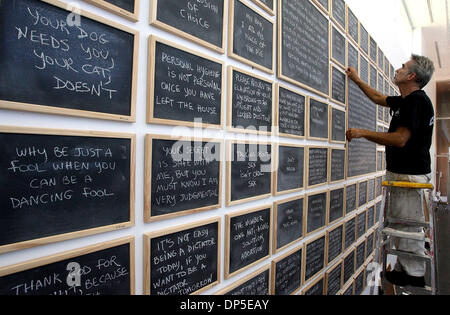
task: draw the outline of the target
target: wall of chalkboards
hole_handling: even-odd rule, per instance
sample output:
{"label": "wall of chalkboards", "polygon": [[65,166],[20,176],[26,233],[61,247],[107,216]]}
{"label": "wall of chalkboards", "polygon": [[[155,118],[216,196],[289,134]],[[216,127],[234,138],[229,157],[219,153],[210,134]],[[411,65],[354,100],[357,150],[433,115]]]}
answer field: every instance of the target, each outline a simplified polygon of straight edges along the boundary
{"label": "wall of chalkboards", "polygon": [[[346,64],[357,67],[361,77],[383,93],[398,93],[392,84],[393,66],[390,60],[394,50],[385,44],[387,39],[377,35],[368,18],[360,21],[361,4],[342,0],[210,0],[206,1],[174,0],[0,0],[0,107],[0,137],[4,148],[0,163],[0,284],[8,276],[8,294],[199,294],[256,295],[279,294],[343,294],[355,282],[353,294],[363,288],[355,273],[373,259],[374,237],[381,208],[381,183],[385,166],[384,147],[345,141],[345,131],[353,126],[386,132],[390,123],[387,110],[377,110],[346,78]],[[344,260],[353,251],[355,267],[343,284]],[[70,262],[81,264],[82,283],[74,288],[67,285],[65,279],[77,280],[76,264],[67,270]],[[360,200],[360,182],[367,182],[367,200]],[[50,274],[57,275],[52,285],[39,286],[50,281]],[[135,249],[135,238],[144,241]],[[395,54],[403,50],[397,44]],[[368,246],[364,254],[361,244]]]}

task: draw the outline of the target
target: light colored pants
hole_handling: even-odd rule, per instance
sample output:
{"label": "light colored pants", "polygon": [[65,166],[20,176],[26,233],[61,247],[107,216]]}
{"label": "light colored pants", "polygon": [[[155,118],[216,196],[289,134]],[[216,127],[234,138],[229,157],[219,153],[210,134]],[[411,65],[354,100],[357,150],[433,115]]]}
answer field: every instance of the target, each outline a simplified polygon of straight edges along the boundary
{"label": "light colored pants", "polygon": [[[391,187],[391,194],[388,217],[419,221],[425,221],[422,200],[423,190],[417,189],[410,189]],[[399,269],[400,266],[410,276],[420,277],[425,275],[426,262],[421,259],[398,257],[395,269]],[[425,241],[417,241],[399,238],[393,238],[393,244],[397,250],[410,252],[423,255],[425,251]],[[410,175],[398,174],[386,171],[386,180],[391,181],[398,181],[422,183],[429,183],[431,180],[431,174],[423,175]],[[406,226],[399,224],[389,224],[386,226],[400,231],[409,232],[424,233],[423,228]]]}

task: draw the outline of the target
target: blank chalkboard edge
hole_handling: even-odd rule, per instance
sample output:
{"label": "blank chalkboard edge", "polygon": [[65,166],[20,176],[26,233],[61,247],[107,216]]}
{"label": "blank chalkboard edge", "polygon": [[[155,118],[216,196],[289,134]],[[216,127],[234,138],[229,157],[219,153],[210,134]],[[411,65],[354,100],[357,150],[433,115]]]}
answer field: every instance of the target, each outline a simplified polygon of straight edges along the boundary
{"label": "blank chalkboard edge", "polygon": [[[251,66],[272,75],[274,74],[275,58],[275,44],[274,46],[275,40],[275,27],[274,22],[261,15],[247,4],[241,0],[230,0],[229,2],[228,37],[228,56],[236,60]],[[273,28],[272,33],[272,68],[268,68],[257,63],[253,61],[242,57],[234,53],[234,1],[238,1],[245,6],[251,10],[256,14],[267,21],[272,24]]]}
{"label": "blank chalkboard edge", "polygon": [[73,258],[118,246],[126,244],[130,244],[130,292],[133,296],[135,293],[135,239],[133,235],[124,237],[104,242],[77,249],[67,251],[27,261],[13,265],[4,267],[0,267],[0,277],[38,267]]}
{"label": "blank chalkboard edge", "polygon": [[[329,147],[314,145],[310,146],[307,146],[305,152],[305,160],[307,161],[305,167],[305,189],[309,189],[317,187],[328,184],[328,174],[329,170],[328,165],[329,167],[328,159],[329,155],[328,150],[329,152]],[[310,149],[327,149],[327,176],[326,181],[318,184],[313,185],[309,185],[309,153]]]}
{"label": "blank chalkboard edge", "polygon": [[272,16],[275,16],[275,0],[272,8],[267,5],[260,0],[252,0],[254,3],[266,12]]}
{"label": "blank chalkboard edge", "polygon": [[[306,130],[306,135],[307,133],[306,139],[310,140],[325,141],[329,141],[329,134],[330,126],[331,126],[329,122],[330,112],[330,104],[328,104],[328,102],[311,96],[307,96],[306,107],[306,112],[307,122],[305,130]],[[310,108],[311,100],[327,105],[327,121],[326,119],[327,125],[327,137],[325,138],[318,137],[314,137],[309,134],[311,133],[310,126],[311,128],[310,119],[311,119],[310,114]],[[328,100],[328,95],[327,98]]]}
{"label": "blank chalkboard edge", "polygon": [[143,243],[144,261],[143,265],[144,271],[144,295],[151,295],[151,279],[150,275],[151,273],[150,269],[151,261],[151,240],[154,238],[198,227],[214,223],[217,223],[218,227],[217,236],[217,280],[202,288],[190,294],[199,294],[204,291],[220,283],[220,265],[221,261],[220,257],[221,247],[221,217],[216,216],[218,217],[214,217],[181,225],[173,226],[169,228],[151,232],[143,233]]}
{"label": "blank chalkboard edge", "polygon": [[[163,30],[186,39],[204,47],[212,50],[220,54],[225,54],[225,47],[224,49],[225,42],[225,32],[222,28],[222,46],[217,46],[210,43],[181,30],[162,22],[157,19],[157,13],[158,1],[162,0],[151,0],[150,3],[149,24]],[[226,25],[225,21],[226,11],[226,7],[224,3],[223,14],[222,18],[224,22],[223,25]]]}
{"label": "blank chalkboard edge", "polygon": [[224,62],[220,60],[178,44],[154,35],[150,35],[148,38],[148,65],[147,78],[148,82],[147,97],[147,109],[146,122],[149,123],[178,126],[195,127],[207,128],[223,129],[224,123],[224,111],[225,93],[221,93],[221,98],[220,102],[221,106],[220,115],[220,125],[204,123],[199,124],[195,122],[166,119],[163,119],[154,117],[154,102],[155,80],[156,45],[158,42],[183,51],[188,53],[211,61],[222,65],[222,78],[221,83],[222,89],[225,85],[225,66]]}
{"label": "blank chalkboard edge", "polygon": [[[227,70],[228,74],[228,85],[227,96],[228,102],[227,106],[226,119],[227,119],[226,126],[227,131],[234,132],[244,133],[249,134],[254,134],[270,136],[273,134],[275,122],[275,116],[274,118],[275,109],[274,94],[275,96],[274,87],[274,83],[266,78],[255,74],[245,70],[229,65]],[[245,128],[237,128],[233,126],[232,116],[233,104],[233,75],[234,71],[239,72],[257,79],[263,81],[272,85],[272,92],[271,115],[272,119],[271,124],[271,131],[262,131],[251,129]],[[223,96],[226,93],[222,93]]]}
{"label": "blank chalkboard edge", "polygon": [[344,224],[345,223],[341,222],[326,230],[326,243],[327,259],[328,261],[329,254],[328,256],[329,246],[330,233],[331,233],[340,228],[342,228],[342,232],[341,247],[339,255],[336,256],[332,261],[328,262],[328,265],[332,265],[336,263],[335,262],[339,261],[341,257],[344,250],[345,243],[344,242],[344,235],[345,237],[344,230]]}
{"label": "blank chalkboard edge", "polygon": [[272,294],[276,295],[276,266],[279,262],[298,251],[302,251],[301,254],[299,263],[301,267],[300,277],[299,282],[299,286],[291,291],[289,295],[295,295],[298,290],[303,286],[302,275],[304,267],[303,262],[303,253],[304,247],[302,243],[301,245],[297,246],[296,247],[281,255],[271,261],[271,286],[272,284],[271,290]]}
{"label": "blank chalkboard edge", "polygon": [[306,287],[302,289],[301,295],[306,295],[308,291],[316,285],[321,281],[323,281],[323,287],[322,292],[318,295],[324,295],[325,289],[325,275],[323,274],[319,276],[309,282],[306,286]]}
{"label": "blank chalkboard edge", "polygon": [[153,216],[151,214],[151,188],[152,180],[151,176],[152,172],[152,144],[153,140],[163,140],[182,141],[214,143],[219,143],[221,152],[220,153],[221,160],[224,146],[223,140],[219,139],[205,138],[177,137],[154,134],[146,134],[145,139],[145,143],[144,188],[144,222],[149,223],[175,217],[187,215],[196,213],[220,208],[222,205],[222,160],[219,163],[219,177],[218,200],[218,204],[192,209],[188,209],[163,215]]}
{"label": "blank chalkboard edge", "polygon": [[[224,279],[228,279],[238,274],[247,270],[263,261],[271,256],[272,251],[271,248],[272,243],[271,238],[272,238],[273,220],[273,215],[272,217],[273,209],[273,205],[271,204],[261,206],[226,214],[225,215],[225,240],[224,275]],[[269,246],[268,254],[258,260],[235,271],[230,274],[230,238],[231,224],[231,220],[233,217],[240,216],[254,212],[260,211],[269,209],[270,213],[269,217],[270,219],[270,229],[268,234],[269,238],[268,242]]]}
{"label": "blank chalkboard edge", "polygon": [[139,11],[140,5],[139,0],[134,0],[135,2],[133,13],[122,8],[112,4],[104,1],[105,0],[83,0],[101,8],[118,15],[132,22],[138,22],[139,20]]}
{"label": "blank chalkboard edge", "polygon": [[[296,196],[281,200],[274,202],[273,209],[273,224],[274,224],[272,240],[272,254],[276,254],[280,252],[289,247],[295,243],[302,240],[304,238],[306,225],[305,224],[306,220],[305,219],[306,199],[304,194],[299,195],[301,196]],[[299,199],[303,199],[302,202],[303,211],[302,216],[302,229],[300,237],[285,245],[277,249],[277,234],[278,230],[277,226],[278,206],[282,205],[282,204],[294,201]]]}
{"label": "blank chalkboard edge", "polygon": [[[302,281],[303,285],[309,281],[314,278],[326,268],[327,264],[327,256],[326,258],[327,252],[325,247],[326,245],[325,231],[324,231],[310,239],[304,243],[303,256],[303,260],[302,267],[303,265],[302,277]],[[306,264],[307,250],[307,246],[311,243],[316,241],[323,237],[324,239],[324,253],[323,268],[314,274],[314,275],[310,276],[308,280],[306,280]]]}
{"label": "blank chalkboard edge", "polygon": [[265,266],[262,267],[248,275],[247,275],[240,279],[236,281],[235,281],[230,285],[221,290],[214,293],[212,294],[217,295],[225,295],[234,289],[265,272],[268,270],[269,272],[269,278],[268,295],[272,295],[273,294],[271,290],[272,288],[271,284],[272,280],[270,275],[271,273],[271,265],[270,263]]}
{"label": "blank chalkboard edge", "polygon": [[[327,228],[327,219],[329,211],[329,190],[327,189],[320,189],[322,190],[312,192],[305,195],[305,209],[304,213],[305,229],[305,234],[304,232],[305,237],[308,237],[314,234]],[[321,194],[325,194],[325,197],[326,207],[324,215],[325,215],[324,221],[324,225],[312,231],[308,231],[308,207],[309,197],[314,196]]]}

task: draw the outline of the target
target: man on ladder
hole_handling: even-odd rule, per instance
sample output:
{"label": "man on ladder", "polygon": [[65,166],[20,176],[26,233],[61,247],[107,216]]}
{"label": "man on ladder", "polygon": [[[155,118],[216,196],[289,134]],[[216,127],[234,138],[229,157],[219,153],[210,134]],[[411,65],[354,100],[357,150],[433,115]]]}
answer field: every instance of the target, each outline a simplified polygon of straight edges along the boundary
{"label": "man on ladder", "polygon": [[[433,105],[423,89],[430,80],[434,72],[433,62],[427,57],[412,55],[410,60],[403,64],[401,68],[396,71],[394,81],[400,90],[401,96],[386,96],[373,89],[359,78],[356,70],[351,67],[346,71],[349,78],[356,83],[365,94],[375,103],[382,106],[389,107],[392,118],[388,132],[384,133],[360,129],[349,129],[346,133],[347,140],[350,141],[355,138],[364,138],[375,143],[386,146],[386,180],[408,182],[429,183],[431,179],[431,159],[429,151],[431,146],[434,123],[434,114]],[[409,190],[392,188],[391,203],[387,216],[400,219],[419,221],[424,221],[424,216],[420,194],[414,189]],[[424,278],[426,263],[421,259],[407,258],[399,256],[394,270],[385,273],[385,279],[395,285],[404,286],[408,285],[417,286],[425,286]],[[424,241],[415,241],[407,239],[396,239],[395,244],[397,250],[424,255]],[[423,233],[423,229],[419,227],[413,227],[396,224],[389,227],[399,231]]]}

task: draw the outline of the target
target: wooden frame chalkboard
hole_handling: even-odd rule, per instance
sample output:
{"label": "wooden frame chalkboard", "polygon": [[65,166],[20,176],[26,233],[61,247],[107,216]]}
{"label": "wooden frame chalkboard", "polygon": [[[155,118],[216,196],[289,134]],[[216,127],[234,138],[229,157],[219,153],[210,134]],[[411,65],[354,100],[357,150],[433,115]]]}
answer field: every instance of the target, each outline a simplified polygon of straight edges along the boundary
{"label": "wooden frame chalkboard", "polygon": [[[307,281],[313,278],[323,270],[324,270],[327,264],[326,252],[326,237],[325,232],[323,232],[310,239],[304,244],[303,252],[303,258],[304,260],[302,265],[304,265],[302,279],[304,285]],[[323,261],[321,261],[320,256],[312,265],[314,269],[312,274],[307,277],[306,271],[311,265],[312,264],[308,264],[308,250],[311,248],[307,247],[313,243],[316,245],[321,243],[323,237]],[[319,243],[315,243],[317,241]]]}
{"label": "wooden frame chalkboard", "polygon": [[369,57],[369,53],[370,37],[368,32],[360,20],[359,22],[359,47],[362,52],[363,52],[365,56]]}
{"label": "wooden frame chalkboard", "polygon": [[[272,204],[246,210],[231,213],[225,215],[226,224],[225,233],[226,244],[225,245],[225,261],[224,278],[227,279],[250,268],[271,256],[272,234],[273,225],[272,216]],[[245,252],[241,253],[238,248],[233,247],[243,245],[239,242],[246,239],[249,245],[244,248]],[[244,223],[237,221],[239,217],[245,218]],[[232,237],[232,232],[238,234]],[[234,258],[236,254],[241,257]],[[253,258],[248,258],[252,256],[257,256]]]}
{"label": "wooden frame chalkboard", "polygon": [[[257,12],[242,0],[229,0],[228,45],[228,56],[253,67],[261,70],[270,74],[274,74],[275,58],[275,26],[273,22]],[[237,39],[245,40],[245,43],[239,43]],[[240,10],[246,10],[246,13],[238,11]],[[249,16],[253,14],[256,16]]]}
{"label": "wooden frame chalkboard", "polygon": [[347,19],[347,15],[346,4],[344,0],[330,0],[331,2],[331,8],[330,17],[331,19],[341,30],[345,32],[346,31]]}
{"label": "wooden frame chalkboard", "polygon": [[350,215],[345,217],[344,224],[344,251],[351,247],[356,240],[356,228],[357,224],[356,217],[356,213]]}
{"label": "wooden frame chalkboard", "polygon": [[346,284],[350,281],[352,284],[353,280],[353,276],[356,270],[355,267],[356,264],[355,261],[356,256],[354,243],[344,254],[342,259],[343,263],[343,280],[344,284]]}
{"label": "wooden frame chalkboard", "polygon": [[367,179],[362,180],[358,181],[358,196],[357,200],[358,200],[357,206],[358,208],[361,207],[367,203]]}
{"label": "wooden frame chalkboard", "polygon": [[359,20],[358,18],[353,12],[347,4],[346,3],[347,18],[347,22],[346,29],[348,36],[349,39],[357,46],[358,46],[359,40]]}
{"label": "wooden frame chalkboard", "polygon": [[[305,195],[305,209],[304,213],[305,231],[305,237],[315,233],[324,229],[327,227],[327,221],[329,209],[329,198],[328,189],[326,189]],[[314,215],[310,211],[310,206],[314,203],[321,207],[318,210],[313,208],[315,210]],[[315,199],[314,197],[321,198],[323,195],[323,199]]]}
{"label": "wooden frame chalkboard", "polygon": [[129,5],[129,7],[121,7],[118,1],[108,0],[83,0],[97,6],[108,11],[118,15],[129,20],[133,22],[137,22],[139,20],[139,16],[140,0],[133,0],[134,5]]}
{"label": "wooden frame chalkboard", "polygon": [[[274,202],[273,221],[273,246],[272,244],[273,254],[275,254],[303,238],[305,234],[305,223],[306,203],[306,199],[304,195],[301,195]],[[279,237],[282,233],[286,234],[282,237]],[[299,214],[299,210],[301,210]]]}
{"label": "wooden frame chalkboard", "polygon": [[[36,246],[130,227],[134,225],[135,197],[135,146],[136,138],[134,134],[116,133],[93,131],[82,131],[0,126],[0,137],[9,143],[9,147],[14,148],[14,141],[25,139],[15,147],[14,156],[5,162],[9,166],[24,168],[28,171],[19,175],[24,177],[16,181],[9,178],[8,173],[17,178],[16,170],[11,168],[1,176],[7,183],[2,184],[3,189],[13,189],[9,193],[4,190],[0,193],[9,206],[2,205],[3,210],[2,221],[10,223],[4,230],[7,234],[2,236],[3,243],[0,247],[0,253],[32,247]],[[38,214],[41,223],[34,225],[36,219],[29,215],[38,213],[39,207],[45,207],[44,211]],[[70,200],[77,200],[77,204],[71,207]],[[92,220],[83,220],[86,215],[91,215]],[[4,149],[3,156],[7,158],[8,150]],[[118,141],[118,147],[112,147],[114,141]],[[106,213],[112,213],[113,218],[106,217]],[[110,177],[117,173],[118,179]],[[105,179],[109,182],[105,184],[100,180]],[[92,211],[94,206],[96,209],[95,216]],[[76,218],[81,218],[82,222],[77,222]],[[78,138],[82,139],[81,143],[76,142]],[[108,201],[113,202],[114,206],[109,205]],[[94,140],[94,145],[88,142]],[[77,214],[72,211],[82,211]],[[19,230],[25,227],[25,231]]]}
{"label": "wooden frame chalkboard", "polygon": [[[329,12],[330,0],[313,0],[316,5],[326,14],[330,13]],[[324,5],[323,1],[324,1],[328,4],[326,5]]]}
{"label": "wooden frame chalkboard", "polygon": [[[304,267],[303,262],[303,244],[298,246],[273,260],[272,259],[271,278],[272,289],[271,291],[273,295],[293,295],[301,288],[302,284],[302,276]],[[298,278],[290,279],[292,278],[287,279],[285,278],[281,279],[285,286],[290,285],[289,292],[277,292],[277,274],[278,264],[283,263],[285,264],[291,262],[291,264],[284,265],[280,266],[283,272],[287,272],[289,276],[298,274]],[[293,255],[298,255],[299,260],[297,261],[298,265],[292,265],[293,261],[296,257]],[[288,259],[288,262],[283,260]]]}
{"label": "wooden frame chalkboard", "polygon": [[324,295],[325,289],[325,275],[321,275],[312,281],[303,288],[301,292],[301,295],[311,295],[320,296]]}
{"label": "wooden frame chalkboard", "polygon": [[[329,21],[320,8],[319,10],[311,0],[298,2],[293,0],[288,5],[287,0],[278,0],[278,48],[277,77],[284,80],[316,93],[324,97],[328,97],[329,91],[329,62],[330,58],[329,53]],[[311,27],[307,28],[314,32],[313,36],[323,36],[325,40],[322,42],[323,46],[313,49],[317,54],[321,53],[325,55],[318,57],[319,55],[309,56],[314,59],[307,60],[311,63],[319,61],[319,64],[310,66],[321,75],[311,80],[311,70],[306,67],[298,60],[287,60],[290,53],[283,44],[289,45],[293,55],[298,54],[297,49],[311,49],[310,45],[312,41],[304,38],[304,32],[303,21],[301,17],[296,16],[296,14],[312,18],[311,12],[304,12],[311,9],[316,15],[316,20],[310,21],[323,28],[321,31],[315,30]],[[290,21],[283,13],[283,5],[289,6],[284,9],[295,17]],[[319,17],[326,25],[320,24]],[[292,48],[294,42],[297,44]],[[291,39],[284,39],[289,36]],[[300,29],[291,29],[291,27]],[[298,38],[292,39],[293,36]]]}
{"label": "wooden frame chalkboard", "polygon": [[[261,268],[237,281],[235,281],[230,285],[223,289],[219,291],[214,293],[214,295],[236,295],[234,296],[243,295],[272,295],[271,274],[271,263]],[[260,287],[261,283],[264,287]],[[241,288],[241,290],[238,289]]]}
{"label": "wooden frame chalkboard", "polygon": [[[144,294],[151,295],[153,289],[168,285],[169,288],[164,289],[162,293],[167,294],[199,294],[220,283],[221,243],[221,217],[214,217],[208,219],[144,234]],[[175,275],[176,271],[172,270],[168,271],[160,270],[159,273],[166,273],[166,275],[161,275],[164,281],[157,282],[157,285],[153,286],[151,277],[152,271],[151,269],[154,262],[157,266],[160,262],[159,255],[166,257],[165,263],[169,263],[172,259],[179,259],[179,263],[182,274]],[[171,292],[170,285],[176,281],[186,281],[186,285],[179,288],[174,288],[175,292]],[[200,260],[196,260],[189,251],[189,246],[193,251],[195,247]],[[204,278],[199,280],[194,278],[186,279],[184,277],[193,277],[199,274]],[[152,250],[160,251],[163,253],[153,256]],[[202,242],[201,247],[196,248],[197,242]],[[213,252],[205,252],[211,247]],[[160,237],[168,236],[160,241]],[[152,249],[152,241],[155,242]],[[217,233],[212,234],[210,230]],[[168,275],[167,272],[173,272]],[[169,239],[172,235],[173,239]],[[189,245],[191,241],[193,244]]]}
{"label": "wooden frame chalkboard", "polygon": [[[226,125],[228,131],[256,134],[271,135],[274,129],[275,122],[274,117],[275,108],[274,103],[274,83],[262,76],[256,75],[251,72],[236,68],[232,66],[228,66],[228,92],[227,121]],[[237,119],[243,123],[236,122]]]}
{"label": "wooden frame chalkboard", "polygon": [[[170,2],[166,0],[150,0],[150,24],[176,35],[203,46],[216,52],[222,54],[225,52],[225,33],[224,29],[226,13],[226,8],[225,1],[221,0],[210,2],[208,6],[198,3],[189,3],[184,0],[171,0]],[[212,12],[213,16],[211,17],[204,15]],[[188,28],[193,26],[195,31]],[[170,16],[163,16],[167,14]]]}
{"label": "wooden frame chalkboard", "polygon": [[[151,222],[184,215],[215,209],[222,206],[222,171],[223,141],[214,139],[186,138],[176,138],[169,136],[147,134],[145,140],[145,151],[146,155],[145,162],[144,221]],[[155,152],[153,146],[154,145],[172,145],[171,149],[163,146],[164,153],[159,150]],[[194,205],[192,200],[200,200],[200,205]],[[181,156],[170,156],[172,151],[177,155],[182,150]],[[153,166],[157,166],[157,174],[154,174]],[[172,148],[176,144],[181,147]],[[156,202],[155,210],[152,205]],[[189,148],[184,146],[189,144]],[[209,197],[213,201],[208,201]],[[179,208],[179,204],[184,205]],[[197,146],[201,143],[202,147]]]}
{"label": "wooden frame chalkboard", "polygon": [[[50,20],[66,19],[70,6],[57,0],[27,2],[26,7],[30,6],[29,11],[15,0],[13,9],[3,6],[2,10],[11,10],[4,13],[5,24],[16,23],[9,33],[6,26],[5,36],[13,35],[12,42],[8,38],[0,37],[0,43],[6,59],[0,61],[4,77],[0,77],[0,108],[63,115],[131,122],[136,120],[135,107],[136,103],[139,39],[138,31],[83,10],[76,11],[84,28],[76,26],[77,30],[71,33],[72,38],[60,39],[61,33],[49,26]],[[32,27],[41,34],[43,42],[38,49],[33,49],[27,23],[35,24],[25,17],[21,18],[21,25],[17,24],[16,12],[27,14],[33,19],[32,10],[48,23]],[[31,49],[12,52],[14,59],[8,57],[8,51],[24,47]],[[126,46],[113,50],[114,45],[119,43]],[[71,27],[63,26],[62,32],[67,33]],[[99,24],[106,29],[99,35]],[[53,49],[49,52],[42,49],[47,46]],[[119,84],[118,80],[130,80]],[[32,8],[30,4],[36,4],[37,8]],[[14,85],[13,91],[6,89]],[[57,15],[54,19],[51,15]],[[70,51],[75,52],[71,56]]]}
{"label": "wooden frame chalkboard", "polygon": [[[346,73],[341,69],[331,64],[330,79],[330,100],[342,106],[346,107],[348,86]],[[344,90],[342,94],[342,89]]]}
{"label": "wooden frame chalkboard", "polygon": [[357,234],[356,236],[356,240],[358,240],[365,235],[367,228],[367,208],[363,208],[365,209],[361,210],[357,213],[356,220],[356,230]]}
{"label": "wooden frame chalkboard", "polygon": [[330,112],[330,106],[327,101],[325,101],[309,96],[307,103],[307,139],[312,140],[328,140],[329,136],[330,124],[329,126],[330,118],[329,120]]}
{"label": "wooden frame chalkboard", "polygon": [[[332,184],[333,183],[340,183],[344,181],[345,181],[346,167],[347,169],[346,156],[345,149],[330,148],[329,151],[329,176],[328,183]],[[340,162],[340,157],[343,157],[343,165],[338,165],[338,169],[334,163]]]}
{"label": "wooden frame chalkboard", "polygon": [[[22,289],[26,291],[24,281],[34,281],[30,276],[35,277],[37,281],[29,289],[31,294],[40,294],[36,292],[40,289],[47,290],[40,295],[59,294],[76,295],[87,294],[102,294],[102,290],[105,289],[104,294],[109,295],[117,294],[122,295],[128,294],[135,295],[135,239],[131,236],[121,238],[107,241],[78,249],[67,251],[5,267],[0,268],[0,291],[4,294],[13,294],[10,288],[9,292],[3,291],[3,286],[8,284],[7,277],[12,277],[16,274],[29,271],[31,275],[26,278],[22,277],[19,278],[20,283],[15,282],[15,295],[21,295]],[[75,286],[71,287],[63,280],[69,279],[71,273],[75,271],[78,266],[78,272],[89,270],[89,274],[82,274],[80,281],[82,282],[79,287]],[[128,266],[124,265],[117,253],[108,252],[124,245],[129,247],[121,251],[130,255],[125,259]],[[85,260],[81,266],[76,260],[82,257],[90,256],[105,251],[101,257],[96,259],[91,257],[87,258],[89,262],[93,259],[94,264],[89,266]],[[114,286],[108,281],[114,281],[117,280],[118,284]],[[113,289],[118,289],[120,292],[114,294]],[[98,279],[101,277],[105,280],[103,283]],[[52,281],[43,280],[48,278],[56,280]],[[55,271],[50,268],[60,268]],[[48,273],[43,275],[38,272]],[[14,279],[9,279],[14,284]],[[129,281],[126,281],[126,277],[129,277]],[[108,254],[113,256],[104,256]],[[96,275],[97,271],[100,275]]]}
{"label": "wooden frame chalkboard", "polygon": [[[306,171],[305,175],[306,187],[308,189],[319,186],[324,185],[328,183],[329,165],[328,159],[330,158],[328,153],[329,149],[330,148],[322,146],[308,146],[306,150]],[[318,153],[322,154],[323,149],[327,151],[324,155],[327,161],[323,162],[316,158],[311,159],[311,153]],[[315,171],[313,169],[310,164],[314,162],[322,162],[319,168],[315,168]],[[315,177],[312,177],[312,172],[315,172]],[[320,178],[316,179],[317,176],[320,176]],[[311,180],[312,179],[315,181],[311,182]]]}
{"label": "wooden frame chalkboard", "polygon": [[346,125],[347,127],[346,118],[347,118],[346,111],[334,106],[330,106],[329,123],[330,128],[329,129],[329,143],[335,143],[346,144]]}
{"label": "wooden frame chalkboard", "polygon": [[[343,186],[339,186],[335,188],[330,188],[328,191],[328,202],[327,209],[328,207],[326,222],[327,226],[331,225],[335,223],[345,217],[345,194],[344,190],[345,190]],[[336,205],[338,212],[332,212],[333,210],[336,211]],[[337,203],[336,199],[333,198],[337,198]]]}
{"label": "wooden frame chalkboard", "polygon": [[[232,140],[228,140],[226,144],[226,206],[230,206],[242,203],[270,197],[272,195],[273,169],[273,160],[272,156],[273,148],[270,142],[259,142]],[[239,168],[235,173],[240,175],[240,166],[246,169],[244,177],[235,178],[232,177],[234,167]],[[260,194],[258,191],[249,193],[248,197],[242,197],[241,193],[248,193],[250,188],[258,188],[258,183],[264,191]],[[242,188],[237,187],[233,190],[233,184],[234,180],[242,180],[242,178],[248,182],[239,184]],[[233,192],[239,192],[239,196],[233,199]],[[267,161],[261,159],[260,153],[264,159],[270,158],[269,164],[266,164]],[[240,154],[236,162],[234,155]],[[237,146],[238,151],[234,153],[234,146]],[[264,176],[262,181],[257,179]],[[264,174],[270,171],[270,175]],[[246,150],[242,154],[241,150]],[[247,153],[247,148],[249,149]]]}
{"label": "wooden frame chalkboard", "polygon": [[[345,201],[346,199],[345,206],[345,215],[347,215],[352,212],[356,210],[358,208],[357,203],[358,205],[358,184],[355,182],[351,183],[346,183],[344,187]],[[351,196],[347,196],[351,194]],[[350,194],[349,192],[350,189]]]}
{"label": "wooden frame chalkboard", "polygon": [[[273,190],[272,194],[276,196],[289,193],[298,192],[305,189],[306,151],[304,146],[284,143],[279,143],[273,146],[275,148],[274,155],[274,169],[273,182],[272,186]],[[280,149],[286,151],[290,149],[290,155],[286,157],[280,155]],[[293,179],[298,180],[296,183],[285,183],[284,181]],[[279,185],[279,180],[283,181],[283,185]],[[297,156],[298,151],[302,151],[303,155],[299,154]]]}
{"label": "wooden frame chalkboard", "polygon": [[307,96],[287,86],[276,83],[275,109],[274,123],[275,135],[297,139],[305,139],[306,135],[306,118]]}
{"label": "wooden frame chalkboard", "polygon": [[[342,262],[340,259],[336,264],[328,269],[325,273],[325,286],[324,284],[325,290],[325,294],[327,295],[338,294],[342,286],[343,273],[342,270]],[[329,286],[331,282],[330,280],[334,280],[329,278],[337,271],[335,270],[339,270],[339,283],[338,290],[335,292],[329,292]]]}
{"label": "wooden frame chalkboard", "polygon": [[[339,66],[344,69],[346,68],[347,60],[347,42],[346,35],[342,33],[343,32],[339,30],[330,22],[329,41],[330,45],[330,50],[329,54],[330,56],[330,60],[335,63]],[[331,72],[330,75],[331,77]]]}
{"label": "wooden frame chalkboard", "polygon": [[[170,125],[221,129],[223,125],[224,99],[225,95],[222,91],[225,85],[225,67],[223,62],[201,53],[189,49],[181,45],[150,35],[149,40],[147,104],[147,123],[165,124]],[[175,54],[185,54],[181,58]],[[199,65],[194,63],[204,63]]]}
{"label": "wooden frame chalkboard", "polygon": [[275,14],[275,2],[278,0],[252,0],[252,1],[265,11],[272,16],[276,15]]}
{"label": "wooden frame chalkboard", "polygon": [[[328,264],[332,264],[340,259],[341,254],[344,252],[344,226],[343,222],[342,222],[326,230],[326,238],[327,258]],[[339,247],[337,251],[337,254],[333,255],[335,257],[331,257],[330,252],[330,238],[334,236],[333,232],[334,233],[339,233],[339,229],[341,232],[341,241],[339,245],[339,242],[337,243]],[[336,242],[331,243],[335,245]]]}
{"label": "wooden frame chalkboard", "polygon": [[378,57],[377,59],[378,51],[378,45],[374,38],[369,34],[369,55],[370,59],[375,66],[377,67],[377,63]]}

